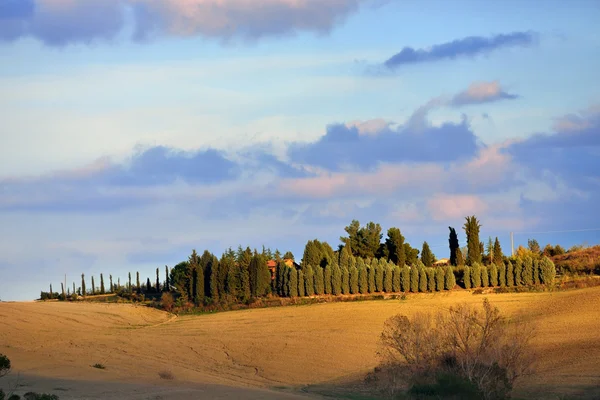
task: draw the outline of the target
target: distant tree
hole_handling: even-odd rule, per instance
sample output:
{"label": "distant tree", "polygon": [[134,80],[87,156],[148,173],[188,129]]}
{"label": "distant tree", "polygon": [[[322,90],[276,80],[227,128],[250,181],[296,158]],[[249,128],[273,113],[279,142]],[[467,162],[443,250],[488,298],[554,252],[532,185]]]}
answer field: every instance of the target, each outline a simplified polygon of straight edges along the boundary
{"label": "distant tree", "polygon": [[342,273],[340,268],[337,264],[333,264],[331,271],[332,277],[331,276],[332,288],[332,294],[334,295],[338,295],[342,294]]}
{"label": "distant tree", "polygon": [[472,266],[470,271],[471,273],[471,287],[473,288],[477,288],[481,287],[482,284],[481,279],[481,271],[482,267],[480,263],[478,262],[474,262]]}
{"label": "distant tree", "polygon": [[436,269],[435,267],[436,289],[438,291],[442,291],[444,290],[445,276],[445,270],[441,267],[437,267]]}
{"label": "distant tree", "polygon": [[450,232],[449,237],[450,259],[450,264],[454,266],[461,265],[459,264],[458,263],[457,252],[460,252],[458,237],[455,229],[451,227],[449,227]]}
{"label": "distant tree", "polygon": [[[225,297],[225,293],[219,290],[221,286],[220,279],[221,269],[217,257],[213,255],[212,260],[210,264],[210,296],[214,304],[218,304],[221,300],[221,296]],[[262,266],[263,268],[267,270],[269,280],[266,283],[270,290],[270,271],[269,271],[265,261]],[[262,262],[265,258],[261,255]]]}
{"label": "distant tree", "polygon": [[50,286],[49,299],[53,299],[54,295],[53,288],[52,289],[52,284],[50,284]]}
{"label": "distant tree", "polygon": [[541,281],[542,283],[550,286],[554,284],[555,277],[556,273],[556,269],[554,264],[549,258],[544,256],[539,262],[541,274]]}
{"label": "distant tree", "polygon": [[457,258],[457,266],[464,266],[465,264],[465,258],[463,250],[459,248],[456,252]]}
{"label": "distant tree", "polygon": [[479,234],[481,226],[475,216],[466,217],[466,221],[463,228],[465,231],[467,239],[467,246],[468,250],[467,257],[467,264],[472,265],[475,263],[481,263],[482,255],[481,243],[479,239]]}
{"label": "distant tree", "polygon": [[505,287],[507,286],[506,277],[506,266],[503,261],[502,263],[497,265],[498,271],[498,285],[501,287]]}
{"label": "distant tree", "polygon": [[298,276],[296,268],[291,267],[293,268],[287,268],[288,276],[288,287],[289,297],[297,297],[298,295]]}
{"label": "distant tree", "polygon": [[321,266],[317,265],[313,266],[315,290],[315,294],[319,295],[323,295],[325,292],[324,269]]}
{"label": "distant tree", "polygon": [[227,270],[226,288],[226,292],[230,295],[233,301],[237,301],[239,299],[240,289],[240,275],[238,266],[236,265],[234,252],[232,251],[224,254],[220,263],[221,267]]}
{"label": "distant tree", "polygon": [[100,277],[100,292],[101,294],[105,294],[105,289],[103,275],[101,272]]}
{"label": "distant tree", "polygon": [[327,294],[332,294],[332,266],[329,264],[327,264],[324,269],[323,271],[324,281],[324,293]]}
{"label": "distant tree", "polygon": [[427,290],[431,292],[435,291],[436,279],[436,272],[434,268],[432,268],[428,267],[427,269],[426,267],[427,283]]}
{"label": "distant tree", "polygon": [[297,288],[298,296],[300,297],[304,297],[305,295],[305,284],[304,273],[300,270],[298,271],[297,272],[297,284],[298,290]]}
{"label": "distant tree", "polygon": [[376,292],[375,281],[375,273],[377,265],[375,259],[375,264],[367,265],[367,270],[368,288],[368,292],[370,293],[374,293]]}
{"label": "distant tree", "polygon": [[494,244],[491,237],[492,236],[488,237],[488,240],[486,248],[487,257],[489,258],[489,262],[492,263],[494,262]]}
{"label": "distant tree", "polygon": [[394,265],[392,269],[392,291],[395,292],[400,292],[401,290],[401,270],[400,266],[396,265]]}
{"label": "distant tree", "polygon": [[427,267],[433,267],[434,257],[426,240],[423,244],[421,254],[421,260],[423,264]]}
{"label": "distant tree", "polygon": [[165,265],[165,280],[164,291],[169,293],[170,289],[169,273],[169,269],[167,265]]}
{"label": "distant tree", "polygon": [[350,292],[350,286],[349,265],[343,265],[340,267],[341,277],[341,292],[344,294],[349,294]]}
{"label": "distant tree", "polygon": [[418,268],[419,272],[419,291],[422,292],[427,292],[428,288],[428,278],[425,267],[421,266]]}
{"label": "distant tree", "polygon": [[136,290],[139,294],[141,292],[140,277],[139,272],[140,271],[136,272]]}
{"label": "distant tree", "polygon": [[155,285],[156,293],[160,293],[161,289],[160,280],[159,274],[160,274],[159,268],[156,268],[156,280]]}
{"label": "distant tree", "polygon": [[[200,257],[194,248],[191,255],[188,260],[189,270],[189,297],[196,305],[204,304],[204,272],[200,264]],[[174,269],[178,268],[176,266]]]}
{"label": "distant tree", "polygon": [[365,294],[369,293],[369,284],[368,273],[367,268],[362,258],[359,258],[357,263],[358,269],[358,277],[359,291],[361,294]]}
{"label": "distant tree", "polygon": [[494,287],[498,286],[498,269],[496,265],[497,264],[492,264],[488,267],[489,277],[490,277],[489,282],[490,286]]}
{"label": "distant tree", "polygon": [[[531,256],[527,256],[523,258],[523,268],[522,272],[523,280],[523,284],[529,286],[533,285],[534,277],[533,260]],[[539,251],[538,253],[535,254],[539,254]]]}
{"label": "distant tree", "polygon": [[409,243],[404,243],[403,247],[405,252],[406,262],[407,265],[414,265],[419,259],[419,250],[415,248],[412,248]]}
{"label": "distant tree", "polygon": [[517,257],[514,262],[513,270],[515,286],[519,286],[524,284],[523,277],[523,262],[521,258]]}
{"label": "distant tree", "polygon": [[384,269],[384,277],[383,288],[386,293],[390,293],[394,291],[393,288],[393,264],[391,263],[386,263],[386,265]]}
{"label": "distant tree", "polygon": [[506,285],[507,287],[511,287],[515,286],[515,280],[513,264],[511,261],[507,261],[506,264]]}
{"label": "distant tree", "polygon": [[418,292],[419,290],[419,270],[417,266],[413,264],[410,269],[410,291],[413,292]]}
{"label": "distant tree", "polygon": [[152,291],[152,285],[149,277],[147,278],[146,287],[146,291],[147,293],[151,293]]}
{"label": "distant tree", "polygon": [[359,272],[356,266],[351,266],[349,272],[349,281],[350,293],[355,294],[359,293]]}
{"label": "distant tree", "polygon": [[290,251],[288,251],[284,254],[283,258],[285,259],[289,259],[294,260],[295,258],[292,252]]}
{"label": "distant tree", "polygon": [[411,270],[406,264],[402,267],[401,272],[401,290],[406,293],[410,291],[411,289]]}
{"label": "distant tree", "polygon": [[113,283],[112,275],[109,275],[110,287],[110,293],[113,293],[114,292],[114,288]]}
{"label": "distant tree", "polygon": [[387,232],[387,237],[385,241],[385,246],[387,249],[388,257],[391,262],[402,267],[406,262],[406,255],[404,249],[404,243],[405,239],[401,233],[400,229],[396,228],[390,228]]}
{"label": "distant tree", "polygon": [[305,295],[307,296],[311,296],[315,294],[314,272],[314,271],[313,267],[309,266],[305,269],[304,284],[305,282]]}
{"label": "distant tree", "polygon": [[120,281],[120,277],[118,277],[117,280],[117,288],[119,289],[121,288]]}
{"label": "distant tree", "polygon": [[464,289],[469,289],[472,287],[471,282],[471,267],[466,266],[464,267],[463,276],[463,286],[466,288]]}
{"label": "distant tree", "polygon": [[[72,294],[75,295],[77,293],[76,290],[75,282],[73,282],[73,289]],[[111,291],[112,293],[112,290]]]}
{"label": "distant tree", "polygon": [[501,246],[497,236],[495,239],[493,251],[493,263],[499,266],[504,264],[503,259],[504,258],[501,247]]}
{"label": "distant tree", "polygon": [[380,225],[372,222],[370,222],[363,227],[361,227],[359,221],[353,220],[350,225],[345,228],[345,230],[348,235],[347,237],[340,237],[341,242],[346,246],[349,246],[352,254],[357,257],[370,258],[376,256],[380,249],[382,234]]}
{"label": "distant tree", "polygon": [[95,285],[94,278],[92,275],[91,279],[92,291],[92,295],[95,295],[96,294],[96,290]]}
{"label": "distant tree", "polygon": [[264,296],[269,293],[270,285],[270,271],[268,270],[267,261],[262,254],[260,254],[255,251],[250,263],[249,267],[250,279],[250,283],[252,296],[259,297]]}
{"label": "distant tree", "polygon": [[[129,272],[128,275],[128,292],[131,293],[132,291],[132,283],[131,272]],[[93,281],[93,276],[92,279],[92,286],[94,286]],[[93,290],[94,292],[94,287]]]}
{"label": "distant tree", "polygon": [[453,268],[449,266],[446,266],[445,268],[444,266],[445,272],[444,286],[446,290],[452,290],[456,284],[455,274],[454,276]]}
{"label": "distant tree", "polygon": [[483,265],[482,264],[480,272],[481,274],[481,283],[482,287],[489,287],[489,274],[487,266]]}
{"label": "distant tree", "polygon": [[542,254],[541,253],[541,249],[539,244],[536,239],[528,239],[528,249],[533,253],[536,255]]}

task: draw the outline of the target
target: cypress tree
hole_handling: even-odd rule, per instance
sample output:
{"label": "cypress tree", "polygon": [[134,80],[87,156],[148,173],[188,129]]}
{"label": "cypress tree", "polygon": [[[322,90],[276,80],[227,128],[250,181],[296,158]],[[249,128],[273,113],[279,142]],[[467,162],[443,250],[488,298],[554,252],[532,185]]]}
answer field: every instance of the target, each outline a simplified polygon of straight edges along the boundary
{"label": "cypress tree", "polygon": [[351,266],[349,272],[349,281],[350,293],[355,294],[359,293],[359,272],[356,266]]}
{"label": "cypress tree", "polygon": [[138,293],[141,292],[140,277],[139,272],[140,271],[136,272],[136,289]]}
{"label": "cypress tree", "polygon": [[282,260],[277,264],[276,269],[276,289],[277,287],[276,293],[280,296],[285,296],[285,291],[286,293],[284,281],[286,281],[285,274],[286,276],[286,270],[287,266]]}
{"label": "cypress tree", "polygon": [[519,286],[524,284],[523,279],[523,262],[521,258],[517,257],[514,262],[514,265],[513,270],[514,276],[515,286]]}
{"label": "cypress tree", "polygon": [[358,279],[359,293],[363,294],[367,294],[369,292],[368,277],[368,272],[364,263],[359,257],[358,266]]}
{"label": "cypress tree", "polygon": [[327,264],[324,269],[323,273],[324,281],[324,293],[327,294],[332,294],[332,268],[330,264]]}
{"label": "cypress tree", "polygon": [[75,282],[73,282],[73,289],[72,294],[75,295],[76,293],[76,289]]}
{"label": "cypress tree", "polygon": [[538,257],[533,260],[533,275],[534,283],[535,285],[539,285],[541,281],[540,280],[540,275],[541,277],[540,270],[540,265]]}
{"label": "cypress tree", "polygon": [[548,257],[544,256],[540,261],[541,278],[541,282],[546,285],[552,286],[554,284],[556,272],[556,269],[554,264]]}
{"label": "cypress tree", "polygon": [[301,269],[297,272],[297,276],[298,296],[300,297],[304,297],[305,295],[305,283],[304,274]]}
{"label": "cypress tree", "polygon": [[117,288],[119,289],[121,288],[120,281],[120,277],[118,277],[117,280]]}
{"label": "cypress tree", "polygon": [[422,292],[427,292],[428,286],[428,278],[425,267],[420,267],[418,268],[419,272],[419,291]]}
{"label": "cypress tree", "polygon": [[86,294],[86,287],[85,283],[84,274],[82,274],[81,277],[81,284],[82,296],[85,296]]}
{"label": "cypress tree", "polygon": [[402,267],[401,272],[401,290],[406,293],[410,291],[411,289],[411,279],[410,274],[411,270],[406,264]]}
{"label": "cypress tree", "polygon": [[165,283],[164,290],[165,292],[169,292],[170,290],[169,269],[167,265],[165,265]]}
{"label": "cypress tree", "polygon": [[471,268],[467,266],[464,267],[463,280],[463,285],[465,288],[466,289],[470,289],[471,287]]}
{"label": "cypress tree", "polygon": [[53,291],[52,284],[50,284],[50,288],[49,299],[53,299],[54,295],[53,296]]}
{"label": "cypress tree", "polygon": [[159,293],[160,291],[160,283],[159,272],[159,268],[156,268],[156,284],[155,282],[156,293]]}
{"label": "cypress tree", "polygon": [[467,264],[472,266],[475,263],[481,263],[482,257],[482,249],[481,243],[479,238],[479,234],[481,226],[475,216],[466,217],[466,221],[463,228],[465,231],[467,239],[467,246],[468,250],[467,257]]}
{"label": "cypress tree", "polygon": [[110,293],[113,293],[114,291],[113,282],[112,275],[109,275],[110,287]]}
{"label": "cypress tree", "polygon": [[[129,272],[128,275],[128,292],[131,293],[132,291],[132,283],[131,272]],[[92,279],[92,286],[94,286],[93,280],[93,276]]]}
{"label": "cypress tree", "polygon": [[481,283],[482,287],[489,287],[489,274],[487,266],[483,265],[481,267]]}
{"label": "cypress tree", "polygon": [[384,271],[385,273],[384,264],[387,262],[383,259],[378,260],[380,261],[374,260],[373,264],[375,267],[375,290],[378,292],[383,292],[384,290]]}
{"label": "cypress tree", "polygon": [[501,264],[498,264],[498,283],[500,287],[506,287],[506,266],[503,261]]}
{"label": "cypress tree", "polygon": [[522,271],[523,281],[524,285],[531,286],[533,283],[533,259],[529,256],[527,256],[523,258],[523,273]]}
{"label": "cypress tree", "polygon": [[341,294],[342,292],[342,273],[340,267],[336,264],[334,264],[331,271],[332,275],[332,294],[337,296]]}
{"label": "cypress tree", "polygon": [[458,263],[457,254],[460,250],[459,247],[459,243],[458,239],[457,234],[454,228],[450,227],[449,228],[450,232],[449,237],[450,259],[450,264],[454,266],[460,265]]}
{"label": "cypress tree", "polygon": [[447,290],[452,290],[456,284],[456,279],[453,271],[453,267],[447,266],[445,268],[445,279],[444,283],[446,291]]}
{"label": "cypress tree", "polygon": [[494,264],[499,265],[497,266],[503,265],[503,255],[500,243],[497,236],[496,236],[493,249],[493,258]]}
{"label": "cypress tree", "polygon": [[66,300],[66,296],[65,291],[64,284],[65,283],[61,282],[61,286],[62,300]]}
{"label": "cypress tree", "polygon": [[497,264],[491,264],[488,268],[490,278],[489,280],[490,286],[494,287],[498,286],[498,269],[496,265]]}
{"label": "cypress tree", "polygon": [[490,264],[493,263],[494,263],[494,242],[493,242],[491,237],[488,237],[488,242],[486,247],[487,255],[489,259]]}
{"label": "cypress tree", "polygon": [[92,295],[95,295],[96,293],[94,279],[93,275],[91,278],[92,291]]}
{"label": "cypress tree", "polygon": [[152,291],[151,281],[150,280],[148,276],[146,284],[146,292],[149,293]]}
{"label": "cypress tree", "polygon": [[375,277],[376,265],[371,264],[370,266],[367,266],[368,288],[369,293],[375,293],[376,289],[375,284]]}
{"label": "cypress tree", "polygon": [[425,241],[422,246],[421,256],[421,260],[425,267],[433,267],[434,257],[427,242]]}
{"label": "cypress tree", "polygon": [[412,265],[410,269],[410,291],[415,293],[418,292],[419,288],[419,271],[417,266],[416,265]]}
{"label": "cypress tree", "polygon": [[314,288],[315,288],[314,284],[314,270],[310,265],[306,267],[306,272],[304,277],[305,289],[305,294],[306,296],[310,296],[314,295],[315,291]]}
{"label": "cypress tree", "polygon": [[[226,264],[228,268],[226,284],[226,291],[233,299],[237,299],[239,295],[239,289],[240,285],[238,268],[235,264],[235,260],[230,256],[225,259],[221,264],[222,266]],[[279,291],[277,293],[281,295]]]}
{"label": "cypress tree", "polygon": [[314,276],[315,288],[315,294],[319,295],[323,295],[325,293],[324,274],[323,268],[318,265],[317,265],[313,267]]}
{"label": "cypress tree", "polygon": [[482,265],[477,262],[475,262],[471,267],[471,287],[473,288],[477,288],[481,287],[482,282],[481,281],[481,269]]}
{"label": "cypress tree", "polygon": [[401,269],[398,265],[394,265],[392,269],[392,291],[395,292],[400,292],[401,290]]}
{"label": "cypress tree", "polygon": [[293,268],[288,268],[288,287],[289,297],[297,297],[298,295],[298,276],[297,271],[295,267],[291,267]]}
{"label": "cypress tree", "polygon": [[339,254],[339,264],[340,268],[344,268],[349,269],[350,265],[350,258],[351,254],[349,253],[348,249],[345,245],[341,250]]}
{"label": "cypress tree", "polygon": [[383,288],[386,293],[390,293],[394,291],[393,288],[393,269],[392,264],[387,264],[384,270],[384,281]]}
{"label": "cypress tree", "polygon": [[105,289],[103,277],[103,275],[101,272],[100,277],[100,292],[101,294],[105,294]]}
{"label": "cypress tree", "polygon": [[465,264],[463,253],[463,252],[460,248],[456,250],[457,260],[457,266],[464,266]]}
{"label": "cypress tree", "polygon": [[444,289],[445,274],[445,270],[441,267],[437,267],[439,268],[435,268],[435,272],[436,290],[439,291],[443,291]]}
{"label": "cypress tree", "polygon": [[342,285],[341,289],[343,294],[349,294],[350,292],[350,281],[349,270],[347,266],[342,266],[341,269],[341,275]]}
{"label": "cypress tree", "polygon": [[387,233],[387,237],[385,241],[385,247],[387,251],[389,261],[401,267],[405,265],[406,261],[406,257],[404,249],[404,241],[405,239],[398,228],[390,228]]}
{"label": "cypress tree", "polygon": [[509,259],[506,263],[506,285],[507,287],[511,287],[515,286],[514,270],[512,262]]}
{"label": "cypress tree", "polygon": [[435,276],[435,272],[434,268],[426,268],[427,276],[427,287],[428,291],[432,292],[435,291],[435,281],[436,277]]}
{"label": "cypress tree", "polygon": [[[213,256],[210,265],[210,269],[206,272],[210,272],[210,279],[209,283],[210,291],[210,296],[212,300],[213,304],[219,303],[221,293],[219,293],[219,263],[217,258]],[[263,294],[257,291],[257,295],[260,296]],[[157,270],[157,280],[158,278],[158,268]],[[264,267],[268,268],[265,263]]]}

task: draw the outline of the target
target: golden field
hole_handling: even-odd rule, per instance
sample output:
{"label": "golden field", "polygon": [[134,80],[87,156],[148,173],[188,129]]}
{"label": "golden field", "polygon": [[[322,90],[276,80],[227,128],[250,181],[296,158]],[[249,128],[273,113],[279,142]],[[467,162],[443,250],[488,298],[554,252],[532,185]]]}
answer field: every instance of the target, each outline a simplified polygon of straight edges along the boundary
{"label": "golden field", "polygon": [[[50,391],[59,395],[61,399],[105,398],[161,399],[224,398],[297,398],[318,397],[298,390],[306,385],[330,385],[358,379],[377,365],[377,341],[385,320],[398,312],[409,315],[419,311],[434,312],[461,302],[481,304],[483,297],[464,290],[443,293],[409,295],[406,300],[369,301],[258,309],[178,317],[147,307],[124,304],[37,302],[21,303],[0,303],[0,352],[9,356],[13,365],[12,378],[0,379],[0,387],[6,388],[19,377],[23,390]],[[600,287],[549,293],[491,294],[485,296],[504,313],[511,316],[520,315],[536,324],[538,332],[534,345],[540,355],[536,376],[521,381],[515,392],[515,397],[548,399],[563,396],[578,398],[598,398],[600,394]],[[159,372],[171,372],[173,380],[160,379]],[[104,370],[92,368],[96,362],[107,366]]]}

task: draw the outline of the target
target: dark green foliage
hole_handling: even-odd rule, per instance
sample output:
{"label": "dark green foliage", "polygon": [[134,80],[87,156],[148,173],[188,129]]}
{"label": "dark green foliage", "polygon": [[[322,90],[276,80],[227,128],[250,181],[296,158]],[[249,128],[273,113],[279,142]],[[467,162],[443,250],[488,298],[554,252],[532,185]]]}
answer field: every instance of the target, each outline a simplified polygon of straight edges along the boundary
{"label": "dark green foliage", "polygon": [[297,273],[297,288],[298,296],[302,297],[305,296],[305,283],[304,274],[302,270],[298,270]]}
{"label": "dark green foliage", "polygon": [[488,241],[486,247],[486,255],[489,262],[489,263],[493,263],[494,257],[494,251],[493,253],[494,248],[494,244],[491,237],[488,237]]}
{"label": "dark green foliage", "polygon": [[469,289],[472,287],[471,282],[471,267],[466,266],[464,267],[463,280],[463,286],[466,288],[464,289]]}
{"label": "dark green foliage", "polygon": [[[132,291],[132,281],[131,272],[128,272],[128,285],[127,290],[130,294]],[[91,280],[92,282],[92,294],[95,294],[95,289],[94,280],[93,275]]]}
{"label": "dark green foliage", "polygon": [[428,288],[428,278],[425,267],[420,266],[419,268],[418,266],[419,274],[419,291],[422,292],[427,292]]}
{"label": "dark green foliage", "polygon": [[165,282],[164,291],[166,292],[170,291],[170,287],[169,274],[169,269],[167,265],[165,265]]}
{"label": "dark green foliage", "polygon": [[368,288],[368,292],[371,293],[375,293],[375,273],[376,267],[372,265],[370,266],[367,265],[367,270]]}
{"label": "dark green foliage", "polygon": [[249,270],[253,255],[251,250],[248,246],[244,251],[240,245],[236,253],[236,260],[238,264],[239,272],[239,276],[240,288],[238,296],[242,302],[248,301],[251,297],[250,272]]}
{"label": "dark green foliage", "polygon": [[332,294],[332,266],[328,263],[323,270],[324,284],[324,293],[327,294]]}
{"label": "dark green foliage", "polygon": [[528,248],[530,251],[536,255],[538,255],[541,253],[541,249],[539,244],[536,239],[528,239]]}
{"label": "dark green foliage", "polygon": [[146,287],[146,292],[149,293],[152,291],[152,287],[151,285],[150,278],[147,278]]}
{"label": "dark green foliage", "polygon": [[440,372],[435,375],[435,379],[433,383],[416,383],[412,385],[408,392],[411,398],[420,399],[450,399],[473,400],[479,400],[484,398],[483,394],[478,390],[476,385],[472,383],[467,379],[455,373]]}
{"label": "dark green foliage", "polygon": [[457,251],[456,256],[457,254],[457,266],[461,266],[465,265],[465,260],[464,255],[462,249],[458,248]]}
{"label": "dark green foliage", "polygon": [[345,268],[349,269],[350,265],[350,259],[351,255],[347,247],[344,246],[339,253],[339,264],[340,268]]}
{"label": "dark green foliage", "polygon": [[529,256],[525,256],[523,260],[522,280],[524,285],[531,286],[533,283],[533,259]]}
{"label": "dark green foliage", "polygon": [[481,287],[482,284],[481,279],[481,269],[482,267],[480,263],[476,262],[471,266],[471,276],[470,274],[471,280],[471,287],[473,288],[477,288]]}
{"label": "dark green foliage", "polygon": [[386,293],[390,293],[394,291],[393,288],[393,269],[392,264],[390,264],[386,263],[386,265],[384,269],[384,277],[383,288]]}
{"label": "dark green foliage", "polygon": [[386,262],[384,259],[380,259],[376,266],[375,267],[375,287],[377,292],[383,292],[384,290],[384,280],[385,266]]}
{"label": "dark green foliage", "polygon": [[[207,269],[207,273],[210,273],[209,286],[209,296],[214,304],[218,304],[221,296],[225,293],[219,292],[219,272],[220,268],[218,259],[213,255],[210,265],[211,266]],[[270,287],[270,272],[269,274],[269,289]],[[265,268],[267,268],[266,263],[264,264]],[[158,280],[158,274],[157,277]]]}
{"label": "dark green foliage", "polygon": [[[96,290],[94,281],[94,277],[92,275],[91,279],[92,291],[92,295],[95,295],[96,294]],[[130,276],[132,275],[130,274],[129,274]]]}
{"label": "dark green foliage", "polygon": [[[100,277],[100,292],[101,294],[105,294],[106,293],[105,290],[103,275],[101,272]],[[63,291],[64,293],[64,288]]]}
{"label": "dark green foliage", "polygon": [[314,270],[312,266],[307,266],[305,269],[304,277],[305,291],[305,295],[307,296],[311,296],[315,294]]}
{"label": "dark green foliage", "polygon": [[219,264],[221,269],[226,272],[225,287],[225,291],[230,295],[233,300],[237,300],[240,288],[239,273],[238,268],[235,264],[235,256],[232,250],[231,250],[224,254],[223,255]]}
{"label": "dark green foliage", "polygon": [[52,299],[55,297],[54,294],[52,286],[52,284],[50,284],[50,286],[49,297],[47,298]]}
{"label": "dark green foliage", "polygon": [[85,296],[86,294],[86,286],[85,281],[84,274],[82,274],[81,277],[82,282],[81,283],[82,296]]}
{"label": "dark green foliage", "polygon": [[406,265],[404,265],[401,270],[401,288],[402,292],[409,292],[411,289],[411,269]]}
{"label": "dark green foliage", "polygon": [[357,262],[358,273],[358,277],[359,293],[364,294],[370,293],[369,292],[368,273],[367,268],[362,258],[359,258]]}
{"label": "dark green foliage", "polygon": [[498,285],[501,287],[505,287],[507,286],[506,273],[506,265],[502,261],[498,266]]}
{"label": "dark green foliage", "polygon": [[513,271],[514,277],[515,286],[519,286],[524,284],[523,279],[523,262],[521,258],[517,257],[514,261]]}
{"label": "dark green foliage", "polygon": [[535,258],[533,261],[533,275],[534,283],[535,285],[539,285],[541,283],[541,279],[540,262],[539,258]]}
{"label": "dark green foliage", "polygon": [[479,234],[481,226],[475,216],[466,217],[466,221],[463,227],[465,231],[467,239],[467,246],[468,250],[467,257],[467,264],[472,266],[475,263],[481,263],[482,259],[482,249],[481,243],[479,238]]}
{"label": "dark green foliage", "polygon": [[413,264],[410,269],[410,291],[414,293],[418,292],[419,290],[419,270],[415,263]]}
{"label": "dark green foliage", "polygon": [[317,265],[318,266],[314,266],[313,265],[315,294],[319,295],[323,295],[325,292],[324,273],[323,268]]}
{"label": "dark green foliage", "polygon": [[425,241],[422,246],[421,256],[421,260],[425,267],[432,267],[434,262],[434,256],[430,249],[430,248],[427,242]]}
{"label": "dark green foliage", "polygon": [[345,228],[345,230],[348,235],[347,237],[340,237],[341,242],[346,246],[349,246],[352,254],[357,257],[370,258],[375,257],[380,249],[382,234],[380,225],[372,222],[370,222],[363,227],[361,227],[359,221],[353,220],[350,225]]}
{"label": "dark green foliage", "polygon": [[489,287],[489,274],[487,266],[483,265],[481,267],[481,286],[484,287]]}
{"label": "dark green foliage", "polygon": [[426,268],[427,280],[427,290],[431,292],[435,291],[436,283],[436,272],[434,268]]}
{"label": "dark green foliage", "polygon": [[392,291],[395,292],[400,292],[401,290],[401,269],[398,265],[394,265],[392,269]]}
{"label": "dark green foliage", "polygon": [[495,287],[498,286],[498,269],[496,265],[497,264],[492,264],[488,267],[489,279],[489,286]]}
{"label": "dark green foliage", "polygon": [[445,275],[444,286],[446,290],[452,290],[456,284],[456,279],[454,273],[453,268],[449,266],[445,266],[447,267],[444,267],[445,271]]}
{"label": "dark green foliage", "polygon": [[435,267],[435,272],[436,290],[438,291],[442,291],[444,290],[445,276],[445,270],[441,267],[437,267],[436,269]]}
{"label": "dark green foliage", "polygon": [[0,353],[0,377],[2,377],[6,375],[10,372],[11,368],[11,362],[9,358],[5,355]]}
{"label": "dark green foliage", "polygon": [[340,266],[341,278],[341,290],[342,294],[349,294],[350,292],[350,280],[349,271],[347,266],[342,266],[341,268]]}
{"label": "dark green foliage", "polygon": [[286,251],[286,252],[283,257],[283,259],[290,259],[294,260],[295,258],[292,252],[290,251]]}
{"label": "dark green foliage", "polygon": [[298,295],[298,274],[296,268],[292,267],[292,268],[287,267],[288,273],[288,289],[289,297],[297,297]]}
{"label": "dark green foliage", "polygon": [[385,246],[387,250],[388,259],[393,263],[402,267],[406,262],[406,257],[404,249],[404,243],[405,239],[398,228],[390,228],[387,232],[387,237],[385,241]]}
{"label": "dark green foliage", "polygon": [[358,294],[359,292],[359,272],[356,266],[351,266],[349,272],[349,283],[350,293],[353,294]]}
{"label": "dark green foliage", "polygon": [[310,265],[324,267],[338,258],[335,255],[333,250],[329,244],[325,242],[321,242],[316,239],[314,240],[308,241],[305,247],[304,256],[303,255],[302,265]]}
{"label": "dark green foliage", "polygon": [[285,296],[286,290],[286,286],[285,282],[287,281],[287,269],[286,271],[287,265],[281,259],[276,267],[276,273],[275,277],[276,285],[276,293],[280,296]]}
{"label": "dark green foliage", "polygon": [[[140,281],[139,272],[136,272],[136,290],[139,294],[141,292],[141,288]],[[101,278],[102,280],[102,276],[101,274]]]}
{"label": "dark green foliage", "polygon": [[[270,293],[271,283],[271,275],[267,265],[267,261],[263,255],[255,251],[250,261],[249,271],[251,295],[254,297],[261,297]],[[218,286],[218,278],[215,274],[215,282]]]}
{"label": "dark green foliage", "polygon": [[449,237],[450,260],[450,264],[453,266],[460,265],[458,264],[457,255],[457,251],[460,251],[459,247],[459,243],[456,231],[453,227],[449,227],[450,232]]}
{"label": "dark green foliage", "polygon": [[497,265],[502,265],[503,263],[503,258],[504,258],[501,247],[498,237],[495,238],[495,239],[493,251],[493,263]]}
{"label": "dark green foliage", "polygon": [[550,286],[554,284],[555,277],[556,273],[556,269],[554,264],[548,257],[544,256],[540,261],[539,266],[540,264],[541,278],[541,283],[545,284]]}
{"label": "dark green foliage", "polygon": [[342,272],[340,268],[337,264],[333,264],[331,271],[332,276],[331,278],[332,294],[334,295],[338,295],[342,294]]}
{"label": "dark green foliage", "polygon": [[[172,284],[181,295],[185,297],[183,298],[193,300],[192,294],[191,275],[191,266],[189,261],[179,262],[171,271],[170,274],[170,280]],[[195,256],[195,250],[190,257],[190,260]]]}
{"label": "dark green foliage", "polygon": [[[74,281],[73,283],[73,288],[72,295],[74,295],[78,292],[76,292],[76,287]],[[111,284],[110,289],[111,294],[112,292],[112,277],[111,275],[110,286]]]}
{"label": "dark green foliage", "polygon": [[411,247],[409,243],[404,243],[403,247],[405,252],[406,262],[407,265],[413,265],[419,261],[419,250]]}
{"label": "dark green foliage", "polygon": [[506,262],[506,285],[507,287],[511,287],[515,286],[515,283],[514,270],[512,262],[510,260]]}

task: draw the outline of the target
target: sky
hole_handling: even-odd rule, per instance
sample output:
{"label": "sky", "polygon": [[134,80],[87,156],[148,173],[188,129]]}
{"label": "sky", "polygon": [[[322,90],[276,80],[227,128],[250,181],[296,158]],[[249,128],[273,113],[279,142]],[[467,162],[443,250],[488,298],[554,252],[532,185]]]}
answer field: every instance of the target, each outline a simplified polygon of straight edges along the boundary
{"label": "sky", "polygon": [[457,228],[461,246],[465,246],[464,217],[475,214],[481,222],[481,239],[499,236],[504,252],[510,254],[510,232],[514,232],[515,248],[529,239],[566,246],[600,243],[600,28],[600,2],[593,0],[416,1],[384,0],[0,0],[0,300],[33,300],[52,282],[56,291],[66,274],[68,286],[80,282],[80,275],[126,277],[129,271],[152,277],[156,268],[186,260],[192,249],[220,253],[236,246],[290,250],[300,259],[306,241],[317,238],[336,246],[351,220],[380,222],[382,228],[399,227],[409,243],[418,249],[426,240],[438,258],[448,257],[448,226]]}

